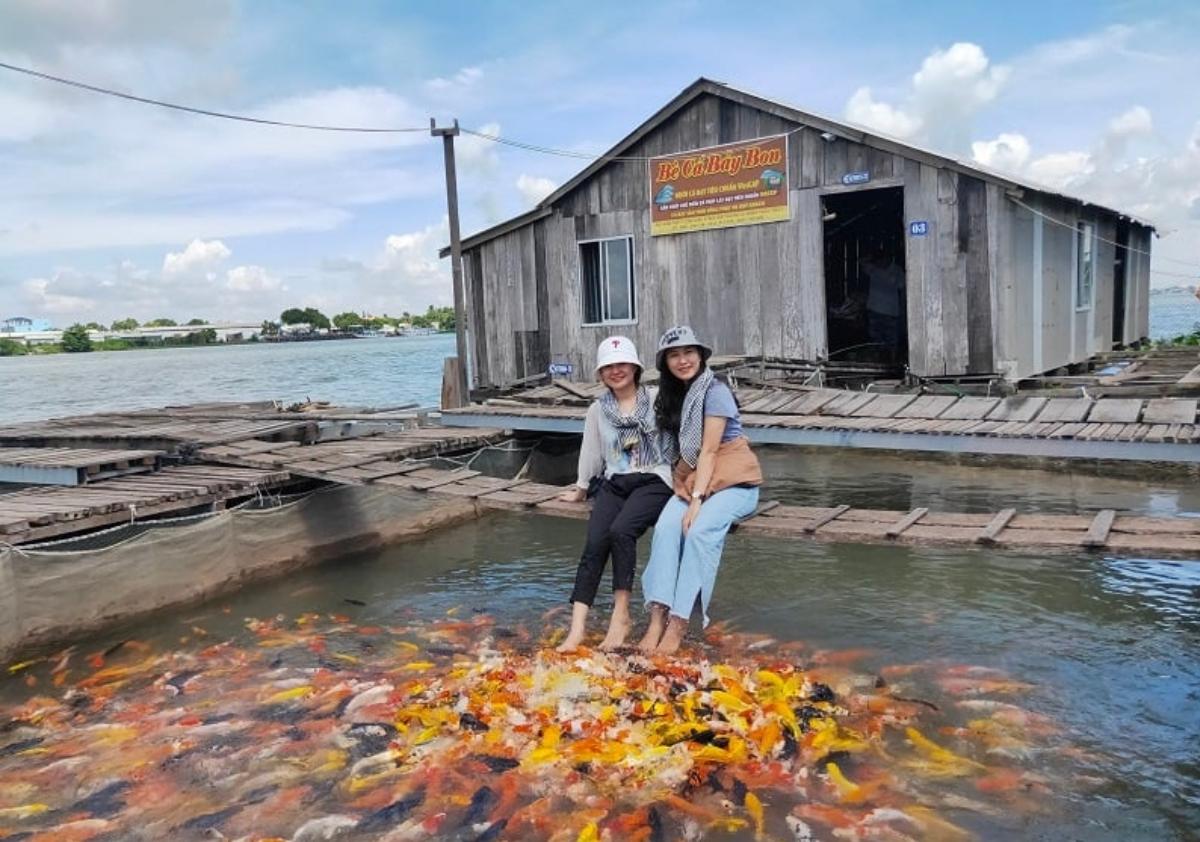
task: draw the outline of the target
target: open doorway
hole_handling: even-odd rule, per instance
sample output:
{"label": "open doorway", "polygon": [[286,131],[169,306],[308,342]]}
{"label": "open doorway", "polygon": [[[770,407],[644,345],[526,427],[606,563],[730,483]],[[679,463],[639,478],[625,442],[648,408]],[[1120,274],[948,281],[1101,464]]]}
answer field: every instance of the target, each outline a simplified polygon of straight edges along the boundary
{"label": "open doorway", "polygon": [[1124,345],[1127,277],[1128,267],[1128,249],[1130,233],[1130,226],[1127,220],[1118,221],[1114,265],[1114,283],[1112,329],[1112,341],[1114,346]]}
{"label": "open doorway", "polygon": [[825,278],[829,359],[840,361],[853,361],[902,366],[908,362],[905,268],[905,244],[903,222],[903,187],[854,191],[823,196]]}

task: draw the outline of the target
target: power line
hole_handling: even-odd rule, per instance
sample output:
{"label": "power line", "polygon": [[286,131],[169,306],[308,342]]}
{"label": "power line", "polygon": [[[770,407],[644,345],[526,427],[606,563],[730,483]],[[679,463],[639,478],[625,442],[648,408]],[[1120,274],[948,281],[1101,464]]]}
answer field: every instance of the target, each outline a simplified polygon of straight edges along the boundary
{"label": "power line", "polygon": [[[1010,200],[1017,205],[1050,222],[1073,231],[1077,230],[1074,223],[1062,221],[1026,204],[1018,199],[1009,196]],[[1123,249],[1127,252],[1152,257],[1151,252],[1133,247],[1127,244],[1123,244],[1095,235],[1098,241]],[[1159,260],[1170,262],[1186,266],[1200,273],[1200,265],[1193,262],[1176,259],[1163,256],[1159,256]],[[1190,275],[1180,275],[1180,277],[1193,277]],[[1162,274],[1171,274],[1155,270]]]}
{"label": "power line", "polygon": [[351,127],[287,122],[202,109],[130,94],[48,74],[27,68],[0,62],[0,68],[91,92],[164,108],[205,116],[235,121],[280,127],[332,132],[361,133],[412,133],[429,131],[428,127],[380,128],[374,127]]}
{"label": "power line", "polygon": [[[596,162],[612,162],[617,161],[640,162],[647,162],[663,156],[641,156],[607,155],[600,153],[591,153],[547,147],[531,143],[506,138],[495,134],[462,128],[462,133],[467,134],[500,144],[529,151]],[[804,123],[782,134],[789,136],[807,127]]]}

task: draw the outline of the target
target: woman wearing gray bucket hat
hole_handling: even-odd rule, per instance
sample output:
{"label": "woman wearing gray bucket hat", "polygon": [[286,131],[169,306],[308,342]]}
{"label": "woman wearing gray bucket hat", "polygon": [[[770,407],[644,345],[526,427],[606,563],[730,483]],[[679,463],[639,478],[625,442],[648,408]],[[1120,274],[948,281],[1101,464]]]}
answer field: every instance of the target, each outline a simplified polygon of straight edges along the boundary
{"label": "woman wearing gray bucket hat", "polygon": [[629,607],[636,566],[636,543],[655,521],[671,494],[671,468],[664,452],[653,408],[657,392],[641,384],[642,365],[633,342],[624,336],[611,336],[599,343],[595,372],[607,388],[588,408],[580,453],[576,486],[561,496],[564,501],[582,501],[590,488],[594,491],[585,545],[579,561],[572,597],[572,624],[558,651],[573,652],[584,640],[588,613],[596,595],[607,560],[612,559],[614,606],[607,635],[599,646],[603,651],[622,647],[632,626]]}
{"label": "woman wearing gray bucket hat", "polygon": [[707,611],[720,562],[725,537],[732,523],[756,510],[762,471],[742,431],[737,402],[730,388],[716,377],[706,364],[712,352],[688,326],[676,326],[663,333],[655,359],[661,380],[655,410],[669,458],[674,462],[673,485],[675,493],[656,521],[649,562],[642,577],[644,597],[650,613],[650,625],[639,646],[643,651],[666,654],[675,652],[681,644],[696,601],[700,600],[704,625],[708,623]]}

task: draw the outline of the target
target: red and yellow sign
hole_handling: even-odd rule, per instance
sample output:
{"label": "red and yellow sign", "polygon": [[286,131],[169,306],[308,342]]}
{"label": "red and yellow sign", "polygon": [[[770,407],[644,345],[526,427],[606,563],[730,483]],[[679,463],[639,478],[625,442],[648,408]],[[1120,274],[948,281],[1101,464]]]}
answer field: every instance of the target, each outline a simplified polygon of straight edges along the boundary
{"label": "red and yellow sign", "polygon": [[777,136],[730,144],[650,159],[651,235],[661,235],[786,220],[790,218],[787,175],[787,135]]}

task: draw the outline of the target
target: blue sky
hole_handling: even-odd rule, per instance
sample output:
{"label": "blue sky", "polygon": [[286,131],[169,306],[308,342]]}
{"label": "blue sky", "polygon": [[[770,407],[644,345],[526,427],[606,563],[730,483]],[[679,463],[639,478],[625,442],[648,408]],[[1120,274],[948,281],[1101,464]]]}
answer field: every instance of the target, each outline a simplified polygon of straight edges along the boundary
{"label": "blue sky", "polygon": [[[172,102],[293,121],[386,126],[425,126],[431,116],[546,146],[592,152],[605,150],[701,74],[986,164],[1152,218],[1165,234],[1155,245],[1155,284],[1170,285],[1200,275],[1200,11],[1195,3],[959,3],[841,2],[837,4],[649,3],[181,2],[177,0],[0,0],[0,60]],[[231,124],[98,97],[0,72],[0,315],[21,314],[63,323],[163,316],[262,320],[291,305],[392,314],[450,302],[448,267],[435,253],[446,238],[440,144],[426,135],[346,136]],[[459,145],[463,230],[468,233],[520,212],[580,168],[581,162],[463,138]]]}

